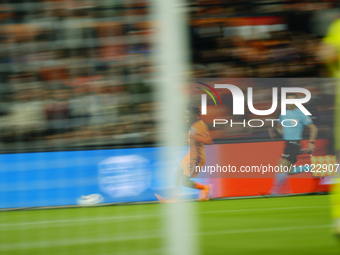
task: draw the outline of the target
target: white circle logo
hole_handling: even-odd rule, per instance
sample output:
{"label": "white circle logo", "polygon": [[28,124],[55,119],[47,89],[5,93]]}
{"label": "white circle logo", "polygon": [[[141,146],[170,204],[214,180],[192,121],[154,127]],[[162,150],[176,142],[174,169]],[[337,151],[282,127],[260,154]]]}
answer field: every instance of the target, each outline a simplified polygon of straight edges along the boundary
{"label": "white circle logo", "polygon": [[138,196],[148,188],[149,188],[151,181],[150,163],[148,159],[138,155],[129,155],[125,156],[110,157],[104,160],[99,163],[98,168],[99,185],[101,190],[105,193],[109,195],[114,198],[121,197]]}

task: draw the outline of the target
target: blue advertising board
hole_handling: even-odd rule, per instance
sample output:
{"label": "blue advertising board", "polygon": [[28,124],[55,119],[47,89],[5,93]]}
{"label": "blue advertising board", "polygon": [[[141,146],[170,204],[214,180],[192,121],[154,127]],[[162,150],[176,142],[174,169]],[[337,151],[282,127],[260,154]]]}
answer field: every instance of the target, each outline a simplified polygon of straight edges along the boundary
{"label": "blue advertising board", "polygon": [[[7,154],[0,155],[0,208],[8,208],[29,207],[75,205],[80,196],[91,194],[102,194],[105,203],[113,203],[157,200],[154,192],[162,192],[167,186],[167,180],[163,180],[164,164],[160,159],[162,148],[157,146],[152,148],[111,149],[103,150],[71,151]],[[177,161],[171,163],[175,173],[179,161],[185,154],[188,148],[182,148]],[[189,192],[194,195],[197,191]]]}

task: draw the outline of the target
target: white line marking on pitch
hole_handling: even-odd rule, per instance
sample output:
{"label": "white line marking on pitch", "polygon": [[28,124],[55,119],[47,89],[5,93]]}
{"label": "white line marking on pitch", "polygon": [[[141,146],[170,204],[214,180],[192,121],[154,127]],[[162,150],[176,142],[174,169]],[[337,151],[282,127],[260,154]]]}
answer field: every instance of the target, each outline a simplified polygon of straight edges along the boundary
{"label": "white line marking on pitch", "polygon": [[[138,218],[145,218],[161,216],[159,214],[149,215],[145,215],[139,214],[141,215],[130,215],[120,216],[100,217],[79,218],[72,219],[68,218],[68,219],[57,220],[45,221],[23,222],[19,223],[10,223],[0,224],[0,228],[7,227],[28,226],[32,226],[32,228],[37,228],[36,224],[37,225],[56,224],[68,223],[83,222],[87,222],[87,224],[91,224],[91,221],[99,221],[116,220],[120,220]],[[72,223],[71,225],[67,225],[69,226],[73,225]]]}
{"label": "white line marking on pitch", "polygon": [[[35,241],[20,243],[20,242],[4,244],[0,244],[0,251],[20,250],[25,249],[43,248],[52,247],[79,245],[92,244],[97,243],[116,242],[132,240],[154,239],[161,238],[163,234],[153,231],[143,231],[136,235],[130,235],[131,233],[125,236],[119,235],[121,236],[109,237],[108,236],[102,237],[98,237],[75,239],[65,239],[42,241]],[[239,229],[218,231],[204,232],[197,234],[202,236],[213,235],[222,235],[242,233],[254,233],[265,232],[288,231],[296,230],[328,228],[332,225],[313,225],[311,226],[292,226],[288,227],[266,228],[244,229]]]}
{"label": "white line marking on pitch", "polygon": [[[87,224],[96,224],[96,221],[100,221],[119,220],[119,221],[137,219],[144,218],[144,219],[157,217],[164,216],[164,214],[140,214],[136,215],[113,216],[107,217],[95,217],[68,219],[45,221],[22,222],[18,223],[8,223],[0,224],[0,228],[8,230],[27,229],[45,228],[48,224],[57,224],[56,228],[57,227],[67,227],[71,226],[82,225],[84,221]],[[308,207],[293,207],[271,208],[262,208],[246,209],[226,210],[216,211],[196,212],[196,214],[203,214],[224,213],[244,212],[257,211],[265,211],[288,210],[311,209],[323,208],[327,208],[331,206],[310,206]],[[63,223],[67,223],[67,225],[63,225]]]}
{"label": "white line marking on pitch", "polygon": [[0,244],[0,251],[18,250],[39,248],[56,247],[66,246],[79,245],[93,244],[98,243],[117,242],[133,240],[153,239],[161,237],[160,233],[149,233],[146,231],[141,231],[133,236],[133,233],[127,233],[125,236],[121,235],[113,237],[108,236],[79,238],[73,239],[69,238],[65,239],[51,240],[46,240],[26,242],[17,242],[5,244]]}
{"label": "white line marking on pitch", "polygon": [[230,234],[245,233],[264,232],[286,231],[296,230],[311,229],[328,228],[332,226],[328,224],[324,225],[319,225],[303,226],[293,227],[295,226],[287,227],[267,228],[246,229],[242,229],[228,230],[205,232],[199,235],[217,235]]}
{"label": "white line marking on pitch", "polygon": [[283,210],[287,210],[304,209],[311,209],[322,208],[326,208],[330,207],[329,205],[327,206],[318,206],[294,207],[273,208],[263,208],[249,209],[245,209],[227,210],[216,211],[198,212],[201,214],[218,213],[222,213],[227,212],[225,213],[232,212],[240,212],[257,211],[270,211]]}

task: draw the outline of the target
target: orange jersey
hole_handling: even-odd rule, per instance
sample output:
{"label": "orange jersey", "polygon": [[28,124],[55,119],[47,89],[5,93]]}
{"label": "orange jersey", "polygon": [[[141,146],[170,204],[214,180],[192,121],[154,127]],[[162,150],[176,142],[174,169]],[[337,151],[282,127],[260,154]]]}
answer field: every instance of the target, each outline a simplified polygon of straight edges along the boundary
{"label": "orange jersey", "polygon": [[180,163],[180,167],[184,170],[184,174],[190,176],[191,171],[193,173],[191,177],[196,177],[199,172],[192,171],[192,168],[196,166],[204,166],[205,162],[205,150],[204,145],[214,143],[208,131],[209,130],[206,124],[202,120],[198,120],[191,125],[188,135],[189,137],[189,151],[186,156],[182,159]]}
{"label": "orange jersey", "polygon": [[208,132],[209,130],[206,124],[201,120],[198,120],[191,125],[188,135],[189,137],[189,150],[192,161],[196,161],[203,157],[205,158],[205,149],[204,145],[207,144],[212,144],[212,139]]}

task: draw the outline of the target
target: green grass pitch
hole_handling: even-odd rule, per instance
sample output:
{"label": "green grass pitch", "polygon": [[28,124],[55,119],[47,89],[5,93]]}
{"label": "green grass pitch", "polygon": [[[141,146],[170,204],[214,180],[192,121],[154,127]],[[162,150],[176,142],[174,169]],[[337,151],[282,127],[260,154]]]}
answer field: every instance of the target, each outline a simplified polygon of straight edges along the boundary
{"label": "green grass pitch", "polygon": [[[194,216],[197,223],[195,234],[198,240],[197,245],[201,254],[212,255],[218,254],[245,255],[276,255],[280,254],[289,255],[300,254],[317,255],[340,254],[340,242],[331,235],[331,226],[329,196],[306,196],[229,200],[220,200],[205,202],[193,202]],[[163,210],[166,204],[140,204],[136,205],[105,206],[101,207],[54,209],[0,212],[0,254],[12,255],[17,254],[51,255],[58,254],[82,255],[87,254],[95,255],[156,254],[165,254],[162,248],[165,242],[164,233]]]}

